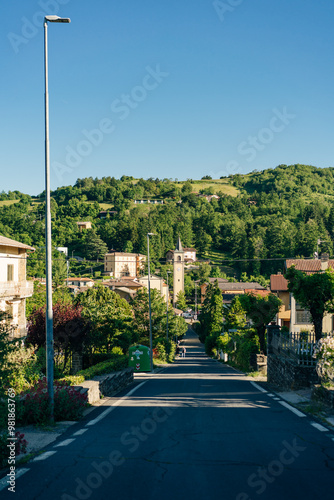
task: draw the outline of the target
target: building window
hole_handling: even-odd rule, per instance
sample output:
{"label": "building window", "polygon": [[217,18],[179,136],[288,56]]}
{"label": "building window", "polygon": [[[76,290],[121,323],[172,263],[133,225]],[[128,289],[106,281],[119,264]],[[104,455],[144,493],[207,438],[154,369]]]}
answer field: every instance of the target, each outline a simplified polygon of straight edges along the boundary
{"label": "building window", "polygon": [[14,265],[12,264],[8,264],[7,267],[7,281],[14,281]]}

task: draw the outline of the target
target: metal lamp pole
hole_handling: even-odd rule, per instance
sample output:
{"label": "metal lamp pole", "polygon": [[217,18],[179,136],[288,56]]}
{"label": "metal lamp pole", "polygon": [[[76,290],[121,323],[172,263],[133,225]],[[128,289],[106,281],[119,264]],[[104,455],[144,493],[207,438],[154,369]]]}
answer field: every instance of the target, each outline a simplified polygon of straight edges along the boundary
{"label": "metal lamp pole", "polygon": [[167,331],[166,332],[167,334],[166,337],[168,343],[168,310],[169,294],[168,279],[168,275],[171,274],[171,271],[167,271],[167,302],[166,300],[167,304],[167,320],[166,329]]}
{"label": "metal lamp pole", "polygon": [[54,376],[53,367],[53,361],[54,357],[53,348],[53,321],[52,298],[52,253],[51,230],[51,215],[50,192],[50,165],[49,142],[49,105],[48,82],[48,51],[47,28],[47,22],[70,23],[70,18],[61,18],[54,15],[44,17],[44,65],[45,87],[45,192],[46,200],[45,223],[46,228],[45,232],[46,242],[46,357],[48,394],[50,403],[50,417],[52,422],[54,418],[54,397],[53,380]]}
{"label": "metal lamp pole", "polygon": [[150,283],[150,264],[149,243],[149,237],[154,235],[154,233],[147,233],[147,249],[148,269],[148,286],[149,306],[149,330],[150,350],[150,371],[153,372],[153,350],[152,333],[152,329],[151,308],[151,304]]}

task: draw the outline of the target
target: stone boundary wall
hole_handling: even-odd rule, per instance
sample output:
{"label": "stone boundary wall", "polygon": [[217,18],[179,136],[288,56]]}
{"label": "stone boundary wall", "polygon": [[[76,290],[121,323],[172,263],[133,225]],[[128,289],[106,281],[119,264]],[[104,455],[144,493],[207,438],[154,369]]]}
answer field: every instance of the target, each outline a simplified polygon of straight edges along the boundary
{"label": "stone boundary wall", "polygon": [[285,390],[294,390],[311,387],[314,384],[320,383],[317,375],[315,367],[309,366],[301,366],[289,359],[271,353],[268,355],[267,362],[267,378],[268,382]]}
{"label": "stone boundary wall", "polygon": [[97,376],[92,380],[87,380],[81,383],[80,386],[75,386],[76,390],[83,394],[87,394],[87,401],[91,404],[100,400],[100,398],[106,396],[111,397],[123,389],[132,384],[134,379],[133,372],[133,368],[130,367],[123,370],[104,375]]}
{"label": "stone boundary wall", "polygon": [[328,389],[320,385],[315,385],[312,389],[312,396],[311,396],[313,401],[317,401],[323,404],[332,409],[334,409],[334,389]]}

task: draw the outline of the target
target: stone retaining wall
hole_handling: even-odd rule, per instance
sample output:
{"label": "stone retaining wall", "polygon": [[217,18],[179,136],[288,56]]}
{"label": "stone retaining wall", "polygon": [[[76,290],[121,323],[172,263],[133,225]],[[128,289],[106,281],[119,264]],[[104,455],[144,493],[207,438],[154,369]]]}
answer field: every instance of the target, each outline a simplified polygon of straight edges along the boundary
{"label": "stone retaining wall", "polygon": [[316,385],[312,388],[312,392],[311,394],[312,400],[317,401],[327,406],[332,409],[334,409],[334,389],[328,389],[320,385]]}
{"label": "stone retaining wall", "polygon": [[99,401],[100,398],[104,396],[112,396],[123,389],[132,384],[134,379],[133,374],[133,368],[130,367],[123,370],[116,372],[104,375],[94,377],[94,379],[85,381],[75,388],[81,393],[87,394],[87,399],[90,404]]}
{"label": "stone retaining wall", "polygon": [[319,379],[316,372],[315,367],[310,366],[301,366],[291,360],[271,353],[267,359],[267,376],[268,382],[281,388],[287,390],[295,390],[310,387],[314,384],[319,383]]}

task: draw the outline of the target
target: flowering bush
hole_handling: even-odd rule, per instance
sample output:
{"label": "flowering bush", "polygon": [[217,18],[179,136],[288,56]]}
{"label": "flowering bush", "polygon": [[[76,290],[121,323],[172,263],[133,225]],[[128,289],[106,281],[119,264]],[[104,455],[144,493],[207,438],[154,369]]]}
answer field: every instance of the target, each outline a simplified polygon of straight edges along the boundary
{"label": "flowering bush", "polygon": [[[38,384],[29,391],[22,395],[20,402],[20,409],[17,415],[20,421],[25,424],[35,423],[38,424],[45,424],[49,422],[50,418],[50,411],[49,400],[47,390],[47,381],[45,377],[38,382]],[[87,396],[76,391],[74,388],[67,385],[64,382],[54,381],[54,421],[67,420],[76,420],[80,418],[87,404]]]}
{"label": "flowering bush", "polygon": [[318,375],[324,382],[329,382],[334,383],[334,337],[325,337],[318,341],[314,351],[314,356],[317,360],[317,367],[316,367]]}

